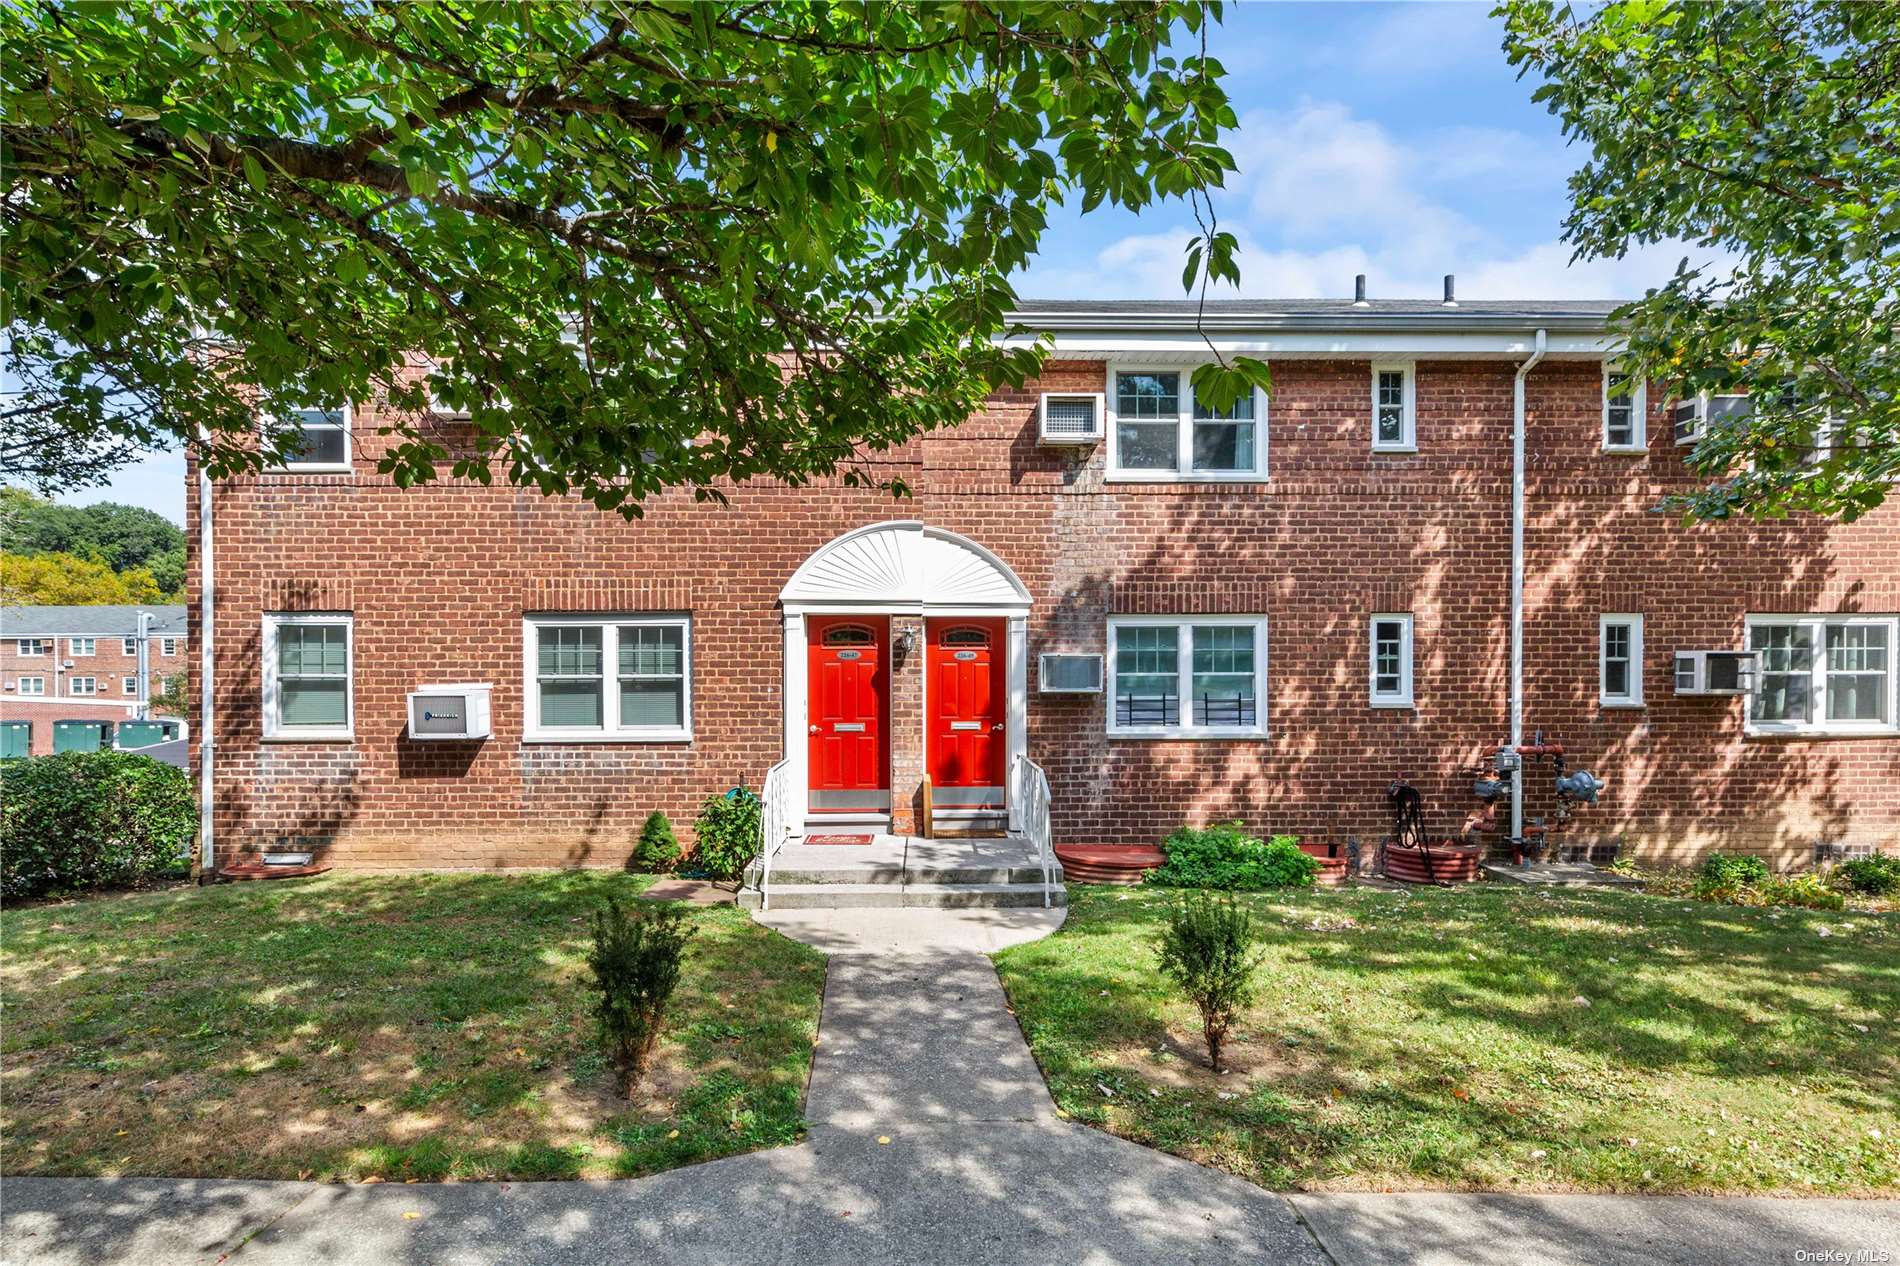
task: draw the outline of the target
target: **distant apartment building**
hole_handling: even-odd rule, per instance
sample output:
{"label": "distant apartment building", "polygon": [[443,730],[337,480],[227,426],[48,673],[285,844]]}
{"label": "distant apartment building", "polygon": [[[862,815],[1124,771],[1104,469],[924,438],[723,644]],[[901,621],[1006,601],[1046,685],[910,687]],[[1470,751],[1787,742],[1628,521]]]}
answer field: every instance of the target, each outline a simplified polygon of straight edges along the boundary
{"label": "distant apartment building", "polygon": [[[53,750],[57,722],[96,720],[114,724],[160,710],[151,703],[162,692],[165,679],[186,669],[186,609],[181,605],[113,605],[109,606],[29,606],[0,608],[0,729],[6,732],[8,754],[46,754]],[[142,622],[145,645],[140,645]]]}

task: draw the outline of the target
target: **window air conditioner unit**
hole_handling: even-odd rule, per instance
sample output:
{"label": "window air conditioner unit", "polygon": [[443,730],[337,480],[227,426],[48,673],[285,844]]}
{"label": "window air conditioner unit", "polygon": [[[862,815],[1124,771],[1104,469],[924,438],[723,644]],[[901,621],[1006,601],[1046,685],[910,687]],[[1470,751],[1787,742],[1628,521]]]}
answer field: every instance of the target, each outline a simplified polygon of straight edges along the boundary
{"label": "window air conditioner unit", "polygon": [[1039,693],[1102,693],[1104,662],[1100,654],[1086,654],[1046,653],[1038,657]]}
{"label": "window air conditioner unit", "polygon": [[1102,393],[1045,393],[1041,396],[1039,442],[1046,445],[1081,445],[1097,443],[1104,438],[1105,398]]}
{"label": "window air conditioner unit", "polygon": [[489,738],[491,734],[490,686],[486,684],[452,684],[423,687],[408,694],[408,736],[416,740],[464,740]]}
{"label": "window air conditioner unit", "polygon": [[1721,421],[1734,417],[1745,417],[1751,410],[1749,397],[1739,394],[1711,394],[1704,393],[1677,402],[1672,410],[1674,442],[1679,445],[1696,444],[1706,431],[1711,420]]}
{"label": "window air conditioner unit", "polygon": [[1755,652],[1707,650],[1703,651],[1677,651],[1674,656],[1674,690],[1676,694],[1706,696],[1745,694],[1753,682],[1756,659]]}

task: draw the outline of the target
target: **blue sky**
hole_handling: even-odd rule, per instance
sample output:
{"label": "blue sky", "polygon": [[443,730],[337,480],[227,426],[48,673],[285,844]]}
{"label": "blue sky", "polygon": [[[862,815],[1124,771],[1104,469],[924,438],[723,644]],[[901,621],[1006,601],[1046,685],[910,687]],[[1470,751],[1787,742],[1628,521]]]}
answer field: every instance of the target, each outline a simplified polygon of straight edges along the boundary
{"label": "blue sky", "polygon": [[[1373,297],[1437,297],[1443,273],[1456,273],[1460,298],[1618,298],[1637,295],[1672,272],[1684,249],[1667,243],[1618,260],[1569,265],[1570,250],[1558,241],[1567,204],[1566,178],[1585,156],[1565,146],[1554,119],[1530,100],[1532,81],[1518,82],[1499,49],[1501,29],[1486,3],[1233,4],[1209,38],[1210,51],[1224,63],[1240,126],[1229,142],[1240,170],[1215,200],[1222,225],[1241,239],[1242,297],[1347,296],[1356,273],[1366,273]],[[1138,216],[1114,209],[1056,212],[1038,259],[1016,287],[1024,298],[1178,298],[1185,240],[1196,230],[1184,204],[1155,206]],[[118,472],[109,484],[62,498],[76,503],[116,499],[182,517],[183,461],[176,453],[157,453]]]}

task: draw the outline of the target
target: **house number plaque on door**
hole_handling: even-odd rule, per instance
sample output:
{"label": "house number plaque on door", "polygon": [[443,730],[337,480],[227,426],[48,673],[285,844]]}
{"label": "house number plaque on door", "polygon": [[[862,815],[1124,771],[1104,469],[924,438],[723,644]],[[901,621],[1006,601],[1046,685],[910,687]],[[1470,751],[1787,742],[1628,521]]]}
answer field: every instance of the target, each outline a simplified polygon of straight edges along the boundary
{"label": "house number plaque on door", "polygon": [[857,650],[841,650],[836,652],[836,658],[841,661],[855,661],[861,658],[862,652]]}
{"label": "house number plaque on door", "polygon": [[955,651],[954,658],[959,661],[975,661],[978,657],[978,653],[972,650]]}

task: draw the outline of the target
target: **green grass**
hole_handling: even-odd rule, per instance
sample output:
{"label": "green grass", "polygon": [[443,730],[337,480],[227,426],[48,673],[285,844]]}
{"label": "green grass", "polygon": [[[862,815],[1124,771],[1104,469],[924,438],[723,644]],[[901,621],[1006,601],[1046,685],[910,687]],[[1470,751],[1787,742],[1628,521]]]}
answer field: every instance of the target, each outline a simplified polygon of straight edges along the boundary
{"label": "green grass", "polygon": [[1156,975],[1154,950],[1165,893],[1072,886],[1071,915],[1059,935],[998,954],[999,971],[1033,1050],[1065,1115],[1280,1189],[1432,1188],[1892,1195],[1900,1185],[1900,920],[1892,914],[1734,908],[1614,891],[1539,892],[1484,886],[1458,890],[1304,892],[1246,897],[1267,934],[1259,1000],[1241,1026],[1230,1075],[1208,1072],[1195,1015]]}
{"label": "green grass", "polygon": [[754,923],[734,907],[689,907],[697,932],[652,1075],[634,1100],[620,1098],[592,1032],[588,918],[609,890],[631,895],[651,878],[595,872],[533,876],[339,877],[151,893],[5,911],[0,917],[0,978],[9,1008],[0,1044],[0,1140],[9,1174],[142,1175],[416,1179],[540,1179],[636,1175],[797,1139],[820,1008],[824,957]]}

